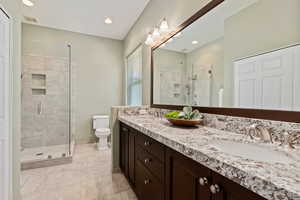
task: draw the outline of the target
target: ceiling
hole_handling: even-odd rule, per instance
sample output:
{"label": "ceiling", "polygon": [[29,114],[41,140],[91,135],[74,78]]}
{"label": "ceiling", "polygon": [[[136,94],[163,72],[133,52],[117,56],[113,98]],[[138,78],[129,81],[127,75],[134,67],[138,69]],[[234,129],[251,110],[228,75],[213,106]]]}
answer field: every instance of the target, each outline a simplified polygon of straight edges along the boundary
{"label": "ceiling", "polygon": [[[44,0],[31,0],[36,4],[32,7],[23,6],[23,16],[37,19],[37,23],[27,21],[24,17],[23,22],[53,28],[75,32],[97,36],[100,36],[115,39],[123,40],[150,0],[132,0],[128,1],[120,0]],[[112,18],[113,24],[105,24],[104,21],[106,17]]]}
{"label": "ceiling", "polygon": [[[244,1],[236,0],[225,0],[222,4],[218,6],[208,13],[199,19],[182,31],[182,33],[179,37],[175,37],[172,42],[168,43],[162,48],[165,49],[180,52],[189,53],[200,47],[218,39],[224,36],[224,24],[226,19],[238,13],[242,10],[252,5],[259,0],[242,0]],[[199,44],[192,44],[192,41],[197,41]]]}

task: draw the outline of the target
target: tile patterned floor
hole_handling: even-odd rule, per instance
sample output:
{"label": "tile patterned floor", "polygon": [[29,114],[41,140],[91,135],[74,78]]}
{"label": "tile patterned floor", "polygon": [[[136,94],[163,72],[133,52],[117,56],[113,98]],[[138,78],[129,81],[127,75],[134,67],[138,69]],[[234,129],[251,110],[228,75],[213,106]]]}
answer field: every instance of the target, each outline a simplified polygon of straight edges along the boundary
{"label": "tile patterned floor", "polygon": [[101,200],[138,200],[123,175],[119,173],[115,174],[111,174],[111,153],[109,150],[100,152],[96,150],[95,144],[89,144],[85,145],[76,145],[72,164],[23,171],[21,177],[21,188],[22,200]]}

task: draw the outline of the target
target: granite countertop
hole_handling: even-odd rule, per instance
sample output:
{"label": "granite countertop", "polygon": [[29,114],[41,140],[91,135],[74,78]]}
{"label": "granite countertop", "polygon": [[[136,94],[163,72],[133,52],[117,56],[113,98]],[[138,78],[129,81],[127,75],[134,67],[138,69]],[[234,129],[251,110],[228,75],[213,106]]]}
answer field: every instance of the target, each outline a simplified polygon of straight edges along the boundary
{"label": "granite countertop", "polygon": [[[172,126],[167,120],[158,118],[148,114],[142,115],[132,115],[120,113],[118,118],[122,122],[138,130],[146,135],[171,148],[200,163],[205,166],[239,184],[269,200],[300,200],[300,146],[295,151],[287,151],[283,149],[276,144],[269,144],[255,143],[244,135],[220,130],[203,126],[196,128],[182,128]],[[256,145],[262,148],[278,152],[280,154],[284,154],[289,158],[289,162],[280,163],[268,162],[261,160],[253,160],[227,153],[223,151],[215,145],[221,141],[227,141],[242,144],[249,143],[252,145]]]}

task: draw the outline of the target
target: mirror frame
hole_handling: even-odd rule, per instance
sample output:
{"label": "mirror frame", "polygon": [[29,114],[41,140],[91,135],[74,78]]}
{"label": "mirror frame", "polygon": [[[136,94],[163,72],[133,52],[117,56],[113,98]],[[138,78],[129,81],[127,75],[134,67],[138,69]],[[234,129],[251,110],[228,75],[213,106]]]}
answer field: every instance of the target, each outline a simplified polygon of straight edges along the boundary
{"label": "mirror frame", "polygon": [[[255,109],[234,108],[222,107],[209,107],[193,106],[193,109],[197,109],[201,112],[204,113],[222,115],[226,115],[230,116],[251,118],[267,120],[280,121],[289,122],[300,123],[300,112],[294,111],[275,110]],[[153,55],[155,50],[168,40],[200,18],[226,0],[212,0],[197,12],[184,22],[172,32],[163,39],[155,44],[151,47],[151,96],[150,94],[151,102],[151,108],[157,108],[173,110],[182,110],[185,105],[174,105],[154,104],[153,100],[154,94],[154,86],[153,88],[154,80],[154,70]]]}

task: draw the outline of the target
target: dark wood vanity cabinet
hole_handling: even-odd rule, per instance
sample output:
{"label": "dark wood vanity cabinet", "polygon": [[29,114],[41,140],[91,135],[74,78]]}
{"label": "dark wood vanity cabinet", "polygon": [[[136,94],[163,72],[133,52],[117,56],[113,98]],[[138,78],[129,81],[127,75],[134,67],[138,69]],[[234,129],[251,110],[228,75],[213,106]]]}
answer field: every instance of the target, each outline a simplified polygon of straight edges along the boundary
{"label": "dark wood vanity cabinet", "polygon": [[181,154],[167,147],[138,131],[121,123],[120,130],[120,167],[137,195],[139,200],[242,200],[266,200],[238,184]]}
{"label": "dark wood vanity cabinet", "polygon": [[[209,185],[211,181],[211,171],[207,168],[186,157],[181,154],[170,149],[168,149],[166,155],[166,200],[211,200],[211,193],[209,189]],[[204,182],[200,184],[200,179]]]}
{"label": "dark wood vanity cabinet", "polygon": [[123,124],[122,124],[120,128],[120,166],[121,170],[132,185],[136,184],[135,183],[135,156],[136,151],[135,148],[135,138],[137,134],[137,131]]}

